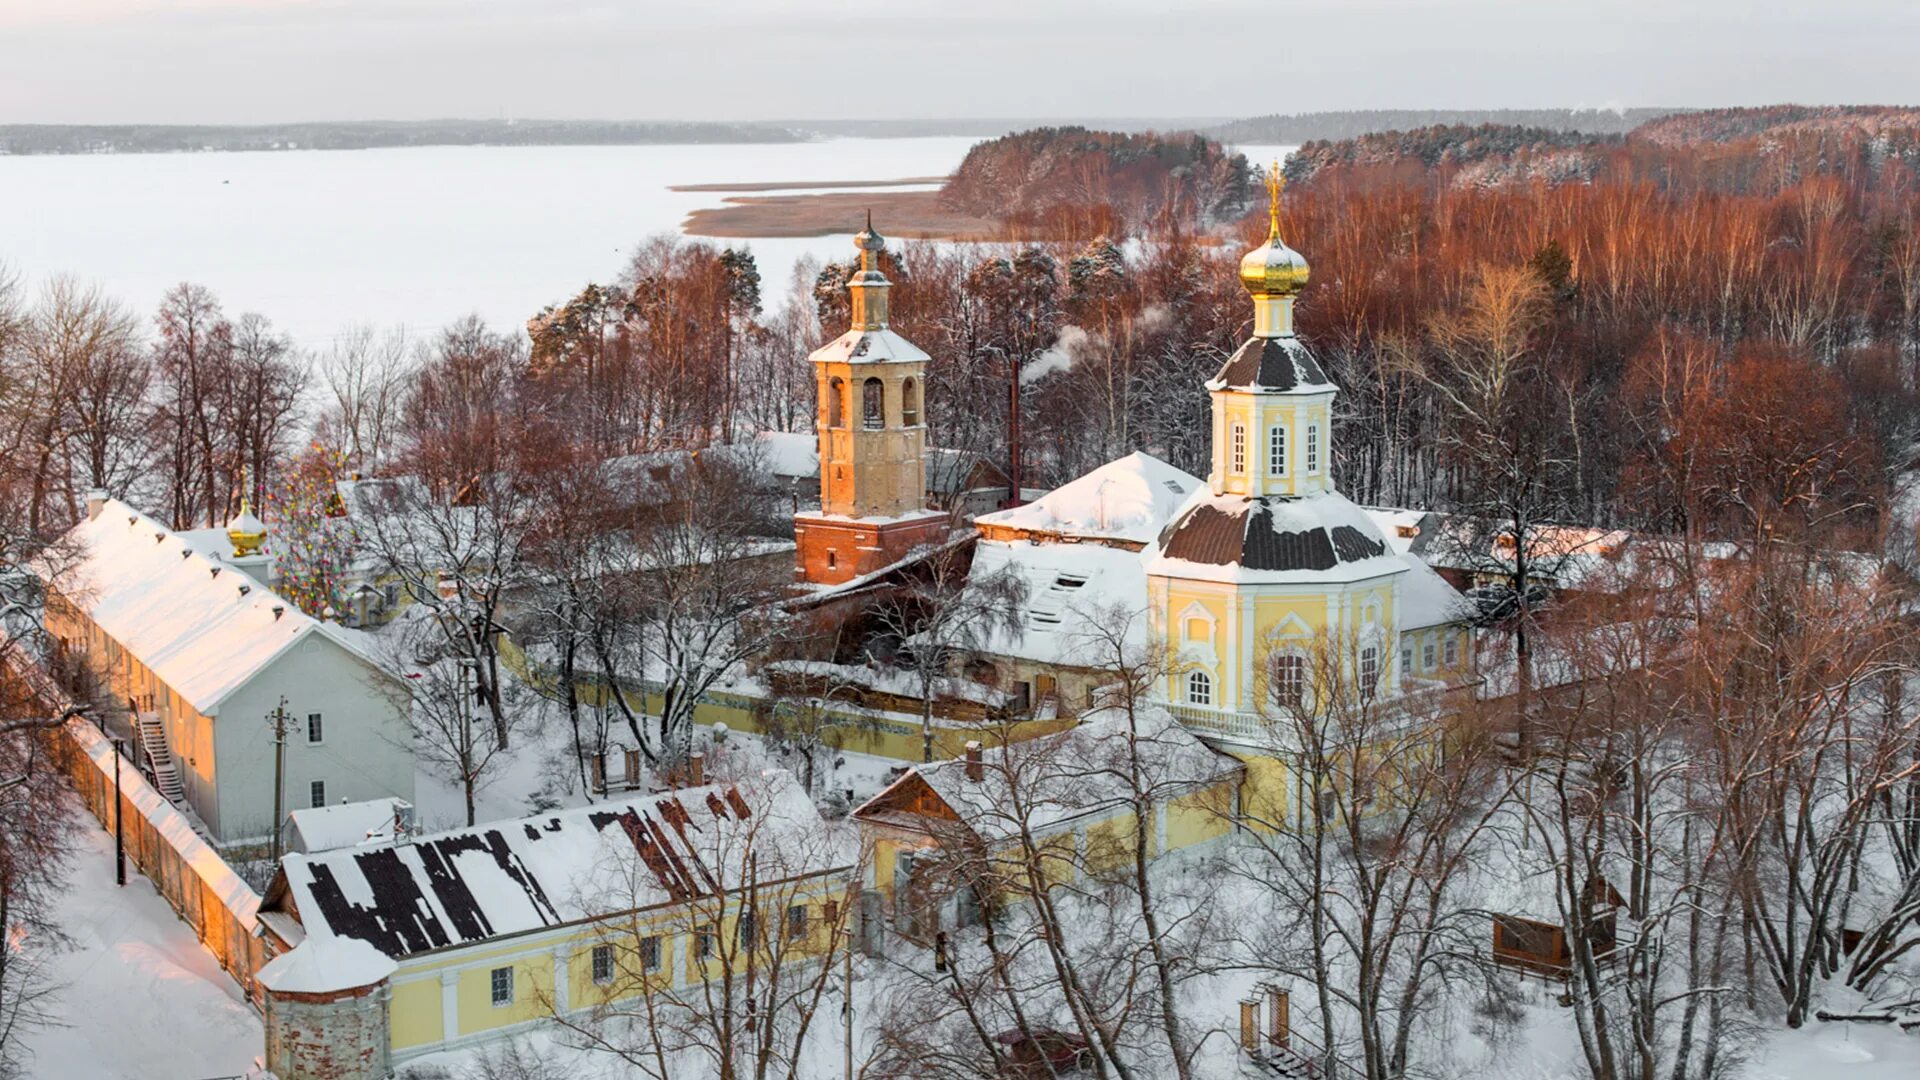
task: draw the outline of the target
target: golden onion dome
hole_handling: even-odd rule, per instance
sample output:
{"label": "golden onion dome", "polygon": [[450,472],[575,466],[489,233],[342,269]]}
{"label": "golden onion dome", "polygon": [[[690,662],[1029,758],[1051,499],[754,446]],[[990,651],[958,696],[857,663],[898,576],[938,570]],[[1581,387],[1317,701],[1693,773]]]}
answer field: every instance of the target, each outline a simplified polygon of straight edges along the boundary
{"label": "golden onion dome", "polygon": [[1279,203],[1284,181],[1277,160],[1268,173],[1267,186],[1270,198],[1270,229],[1267,242],[1244,255],[1240,264],[1240,279],[1247,291],[1255,297],[1296,295],[1308,283],[1309,267],[1303,255],[1290,248],[1279,238]]}
{"label": "golden onion dome", "polygon": [[243,498],[240,512],[227,524],[227,533],[236,557],[245,557],[258,553],[264,545],[267,535],[267,527],[251,510],[247,500]]}
{"label": "golden onion dome", "polygon": [[1255,296],[1295,295],[1304,288],[1309,278],[1309,265],[1303,256],[1286,245],[1276,234],[1264,244],[1248,252],[1241,260],[1239,272],[1241,282],[1249,293]]}

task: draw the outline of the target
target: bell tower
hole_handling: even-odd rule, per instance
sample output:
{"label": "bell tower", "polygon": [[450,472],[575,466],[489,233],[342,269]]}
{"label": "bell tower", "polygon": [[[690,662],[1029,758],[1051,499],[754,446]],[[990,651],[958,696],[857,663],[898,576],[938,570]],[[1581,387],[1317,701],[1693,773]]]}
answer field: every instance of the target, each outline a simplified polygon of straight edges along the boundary
{"label": "bell tower", "polygon": [[869,222],[855,238],[861,261],[847,283],[851,304],[851,329],[810,356],[816,370],[821,511],[795,516],[798,574],[807,583],[829,586],[871,573],[897,562],[915,547],[945,538],[947,515],[925,508],[925,423],[924,372],[929,356],[889,328],[889,282],[879,264],[885,241]]}

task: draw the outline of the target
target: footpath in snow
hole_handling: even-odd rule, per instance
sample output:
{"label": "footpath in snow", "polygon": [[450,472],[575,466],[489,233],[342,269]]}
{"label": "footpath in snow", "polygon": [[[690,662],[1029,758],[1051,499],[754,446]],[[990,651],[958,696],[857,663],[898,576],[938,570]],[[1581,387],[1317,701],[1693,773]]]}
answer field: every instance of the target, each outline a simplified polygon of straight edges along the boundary
{"label": "footpath in snow", "polygon": [[262,1023],[234,983],[143,875],[129,861],[127,886],[114,886],[113,837],[75,806],[77,846],[59,920],[73,947],[54,962],[63,985],[53,1009],[61,1025],[28,1034],[26,1076],[99,1080],[197,1079],[243,1075],[263,1049]]}

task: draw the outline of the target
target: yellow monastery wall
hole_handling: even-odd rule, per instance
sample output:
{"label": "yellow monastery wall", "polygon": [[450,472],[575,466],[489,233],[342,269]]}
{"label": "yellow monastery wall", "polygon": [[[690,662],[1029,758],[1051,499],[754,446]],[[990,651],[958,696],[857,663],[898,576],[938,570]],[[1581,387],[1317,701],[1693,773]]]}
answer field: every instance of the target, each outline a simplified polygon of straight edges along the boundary
{"label": "yellow monastery wall", "polygon": [[[690,986],[719,973],[724,962],[717,957],[702,964],[696,957],[696,914],[682,908],[667,909],[447,950],[402,961],[391,981],[390,1040],[396,1057],[439,1049],[445,1043],[548,1018],[555,998],[556,955],[566,956],[568,1009],[580,1009],[650,992],[668,985]],[[770,901],[780,908],[761,912],[763,934],[784,934],[787,904],[807,907],[806,936],[782,945],[783,962],[800,962],[824,954],[832,942],[833,925],[826,917],[825,903],[847,904],[848,882],[844,876],[825,877],[799,890],[782,890]],[[659,979],[638,975],[638,941],[647,935],[660,938]],[[592,979],[593,948],[604,945],[617,949],[614,978],[604,985]],[[491,972],[504,966],[513,968],[514,999],[497,1006],[492,1000]],[[719,930],[730,949],[739,933],[737,905],[725,912]],[[457,1021],[455,1031],[445,1031],[445,984],[453,979]]]}

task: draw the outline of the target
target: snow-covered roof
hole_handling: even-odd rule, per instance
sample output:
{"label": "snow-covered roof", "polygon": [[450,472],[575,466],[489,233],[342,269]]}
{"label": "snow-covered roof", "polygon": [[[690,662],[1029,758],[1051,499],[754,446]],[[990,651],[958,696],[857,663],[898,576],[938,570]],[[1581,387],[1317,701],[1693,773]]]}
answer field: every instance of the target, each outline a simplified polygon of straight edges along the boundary
{"label": "snow-covered roof", "polygon": [[326,636],[379,672],[387,671],[364,650],[355,634],[310,617],[239,568],[214,558],[123,501],[109,500],[95,517],[76,526],[70,535],[81,555],[68,577],[53,582],[63,595],[198,712],[212,716],[225,699],[295,645],[313,635]]}
{"label": "snow-covered roof", "polygon": [[755,435],[754,444],[762,455],[769,471],[778,476],[791,479],[818,479],[819,473],[818,437],[814,432],[790,432],[762,431]]}
{"label": "snow-covered roof", "polygon": [[1144,452],[1135,452],[1104,465],[1024,505],[976,518],[977,525],[1083,538],[1118,540],[1144,545],[1152,541],[1191,493],[1205,486],[1201,480]]}
{"label": "snow-covered roof", "polygon": [[815,363],[828,362],[883,363],[888,362],[927,362],[930,358],[928,354],[889,328],[861,329],[856,327],[811,353],[808,360]]}
{"label": "snow-covered roof", "polygon": [[1399,626],[1402,631],[1416,630],[1461,621],[1470,614],[1465,597],[1435,571],[1418,555],[1404,553],[1397,556],[1409,568],[1399,581]]}
{"label": "snow-covered roof", "polygon": [[291,845],[294,850],[309,854],[332,849],[392,839],[397,822],[411,819],[411,805],[403,800],[389,797],[357,802],[295,810],[290,813]]}
{"label": "snow-covered roof", "polygon": [[792,878],[846,869],[857,859],[849,836],[824,822],[802,788],[785,772],[771,770],[751,783],[721,784],[629,798],[421,837],[398,845],[289,855],[282,862],[286,887],[309,938],[359,938],[391,959],[743,888],[750,847],[760,879]]}
{"label": "snow-covered roof", "polygon": [[1118,631],[1129,653],[1145,647],[1147,638],[1145,565],[1140,552],[1105,545],[982,540],[976,546],[971,572],[975,578],[1004,571],[1016,574],[1025,582],[1027,595],[1018,634],[997,630],[979,645],[979,652],[1071,666],[1111,666],[1109,635]]}
{"label": "snow-covered roof", "polygon": [[1420,546],[1423,534],[1430,526],[1426,520],[1433,515],[1426,511],[1401,508],[1368,506],[1362,508],[1374,522],[1391,550],[1401,555]]}
{"label": "snow-covered roof", "polygon": [[1148,575],[1206,581],[1277,584],[1350,582],[1404,573],[1407,566],[1390,552],[1371,516],[1342,495],[1331,490],[1298,497],[1217,495],[1204,487],[1197,489],[1146,552]]}
{"label": "snow-covered roof", "polygon": [[892,795],[914,782],[924,782],[975,834],[986,840],[1002,839],[1025,827],[1044,830],[1081,818],[1105,816],[1123,807],[1132,796],[1130,753],[1139,753],[1142,786],[1159,799],[1238,776],[1243,767],[1233,757],[1214,751],[1161,708],[1146,705],[1135,715],[1135,737],[1129,738],[1128,716],[1118,710],[1102,710],[1069,729],[983,750],[979,780],[969,778],[964,758],[918,766],[854,812],[856,816],[878,821],[900,814]]}
{"label": "snow-covered roof", "polygon": [[329,993],[375,985],[396,971],[395,961],[364,941],[352,938],[308,938],[298,946],[272,959],[258,971],[256,978],[268,991],[278,993]]}

